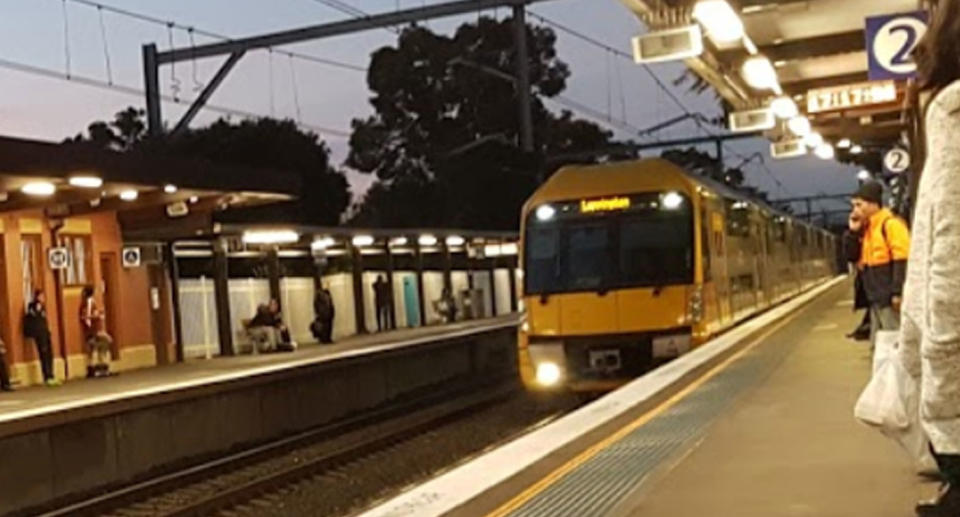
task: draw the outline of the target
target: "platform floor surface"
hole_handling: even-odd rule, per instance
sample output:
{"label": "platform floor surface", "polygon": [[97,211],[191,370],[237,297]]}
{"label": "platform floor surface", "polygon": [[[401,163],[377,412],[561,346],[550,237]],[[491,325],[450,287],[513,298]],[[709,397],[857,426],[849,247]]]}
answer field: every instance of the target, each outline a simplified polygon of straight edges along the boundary
{"label": "platform floor surface", "polygon": [[242,374],[247,371],[252,374],[264,367],[302,364],[306,361],[332,360],[345,354],[367,351],[373,353],[375,349],[419,339],[440,338],[449,335],[508,324],[514,320],[515,316],[504,316],[499,318],[371,334],[347,338],[330,345],[305,345],[295,352],[217,357],[207,360],[191,360],[181,363],[125,372],[110,378],[73,380],[58,387],[38,386],[23,388],[11,393],[0,393],[0,423],[14,419],[20,413],[48,409],[54,411],[59,407],[124,396],[145,389],[174,389],[188,383],[214,382],[225,374]]}
{"label": "platform floor surface", "polygon": [[616,510],[615,515],[665,516],[810,517],[903,517],[913,515],[913,506],[920,496],[930,494],[931,487],[920,482],[907,456],[892,442],[854,420],[851,409],[870,375],[871,355],[868,346],[843,337],[859,323],[860,314],[852,314],[848,283],[826,294],[826,303],[814,308],[812,322],[804,328],[788,325],[767,339],[785,341],[790,353],[769,376],[742,396],[723,417],[718,420],[700,443],[694,445],[668,471],[653,479]]}
{"label": "platform floor surface", "polygon": [[917,477],[908,456],[893,442],[854,420],[853,406],[871,373],[870,345],[843,337],[858,324],[861,314],[852,313],[852,284],[845,282],[833,288],[788,319],[776,325],[754,347],[627,436],[619,439],[509,513],[513,516],[531,516],[770,517],[909,517],[917,500],[934,494],[936,486]]}

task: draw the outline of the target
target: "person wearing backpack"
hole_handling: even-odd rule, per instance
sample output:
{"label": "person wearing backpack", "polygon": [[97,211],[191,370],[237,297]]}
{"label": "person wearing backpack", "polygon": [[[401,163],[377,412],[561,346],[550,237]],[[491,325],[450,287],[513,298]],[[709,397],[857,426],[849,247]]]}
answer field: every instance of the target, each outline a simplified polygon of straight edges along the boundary
{"label": "person wearing backpack", "polygon": [[863,229],[859,267],[864,291],[870,312],[871,334],[871,344],[875,345],[876,333],[882,330],[897,331],[901,325],[899,315],[910,247],[910,233],[905,222],[887,209],[882,207],[883,187],[878,181],[868,181],[863,184],[853,198],[854,213],[866,224]]}

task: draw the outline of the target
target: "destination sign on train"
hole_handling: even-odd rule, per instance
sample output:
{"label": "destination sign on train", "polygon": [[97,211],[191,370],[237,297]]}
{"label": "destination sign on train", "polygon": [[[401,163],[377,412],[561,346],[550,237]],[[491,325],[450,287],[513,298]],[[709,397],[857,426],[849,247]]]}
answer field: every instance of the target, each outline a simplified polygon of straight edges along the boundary
{"label": "destination sign on train", "polygon": [[612,198],[607,198],[591,200],[582,200],[580,204],[580,209],[581,213],[591,213],[624,210],[631,208],[631,199],[628,197],[616,197]]}
{"label": "destination sign on train", "polygon": [[896,102],[899,97],[895,81],[880,81],[876,82],[859,83],[837,87],[810,90],[807,95],[808,105],[807,109],[808,113],[819,113],[882,105]]}

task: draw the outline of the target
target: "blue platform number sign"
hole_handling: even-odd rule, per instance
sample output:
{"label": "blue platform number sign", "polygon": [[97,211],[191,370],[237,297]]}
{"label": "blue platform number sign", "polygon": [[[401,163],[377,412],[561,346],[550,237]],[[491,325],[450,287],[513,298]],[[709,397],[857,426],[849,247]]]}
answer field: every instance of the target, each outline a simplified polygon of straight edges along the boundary
{"label": "blue platform number sign", "polygon": [[867,18],[866,35],[867,39],[866,44],[869,62],[869,77],[870,81],[887,80],[904,80],[914,78],[917,72],[917,67],[912,54],[926,33],[928,26],[928,14],[925,10],[916,12],[888,15]]}

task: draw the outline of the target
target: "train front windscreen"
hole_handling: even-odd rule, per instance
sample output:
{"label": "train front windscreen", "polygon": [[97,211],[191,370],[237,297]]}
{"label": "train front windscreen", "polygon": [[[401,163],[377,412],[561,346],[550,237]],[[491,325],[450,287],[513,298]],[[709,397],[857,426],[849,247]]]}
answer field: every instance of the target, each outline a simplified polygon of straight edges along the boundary
{"label": "train front windscreen", "polygon": [[622,289],[692,284],[694,279],[693,212],[688,198],[676,192],[669,192],[540,205],[533,210],[525,225],[525,295],[546,295],[579,292],[603,292]]}

